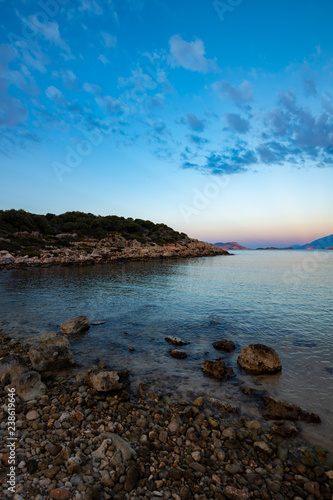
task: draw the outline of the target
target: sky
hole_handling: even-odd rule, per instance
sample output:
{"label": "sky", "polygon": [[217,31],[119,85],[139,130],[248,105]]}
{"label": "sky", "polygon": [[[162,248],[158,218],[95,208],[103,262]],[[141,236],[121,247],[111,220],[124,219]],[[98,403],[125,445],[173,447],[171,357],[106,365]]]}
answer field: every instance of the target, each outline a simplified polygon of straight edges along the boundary
{"label": "sky", "polygon": [[236,241],[247,246],[303,244],[333,233],[333,42],[332,31],[333,5],[331,1],[299,0],[182,0],[0,0],[0,209],[20,208],[35,213],[78,211],[145,219],[164,223],[195,238],[211,242]]}

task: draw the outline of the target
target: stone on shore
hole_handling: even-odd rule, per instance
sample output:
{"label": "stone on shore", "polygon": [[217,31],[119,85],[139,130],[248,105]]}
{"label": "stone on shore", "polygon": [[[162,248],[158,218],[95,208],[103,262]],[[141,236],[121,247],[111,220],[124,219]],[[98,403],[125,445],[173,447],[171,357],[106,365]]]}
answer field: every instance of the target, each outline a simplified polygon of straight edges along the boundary
{"label": "stone on shore", "polygon": [[252,344],[245,348],[241,349],[241,353],[237,361],[240,366],[246,371],[251,374],[256,375],[261,375],[274,374],[280,372],[282,368],[282,365],[278,355],[274,349],[266,346],[262,344]]}
{"label": "stone on shore", "polygon": [[264,396],[264,403],[263,414],[266,419],[272,419],[277,420],[284,419],[293,421],[298,420],[315,423],[319,423],[322,421],[318,415],[303,410],[298,406],[290,403],[277,400],[270,396]]}
{"label": "stone on shore", "polygon": [[117,390],[125,389],[130,384],[128,371],[113,371],[101,369],[90,369],[87,373],[84,380],[87,385],[91,387],[100,392],[119,391]]}
{"label": "stone on shore", "polygon": [[14,355],[3,357],[0,361],[0,380],[2,385],[6,385],[10,384],[13,380],[18,378],[24,373],[30,371],[22,356],[17,355],[13,354]]}
{"label": "stone on shore", "polygon": [[86,332],[90,327],[90,325],[89,321],[87,317],[83,315],[79,316],[78,316],[70,318],[61,323],[61,332],[67,335],[74,335]]}
{"label": "stone on shore", "polygon": [[178,349],[170,349],[169,351],[168,349],[168,354],[173,357],[177,359],[183,359],[187,358],[187,354],[183,351]]}
{"label": "stone on shore", "polygon": [[23,374],[11,383],[11,387],[14,386],[18,395],[25,401],[38,400],[44,395],[46,391],[46,387],[44,383],[42,383],[40,374],[35,371],[30,371]]}
{"label": "stone on shore", "polygon": [[178,337],[174,336],[167,336],[165,339],[165,341],[173,345],[178,346],[184,346],[189,344],[189,342],[184,341]]}
{"label": "stone on shore", "polygon": [[74,358],[67,339],[64,337],[56,337],[42,343],[38,346],[31,347],[28,354],[29,354],[30,359],[33,369],[39,372],[51,372],[70,368],[74,363]]}
{"label": "stone on shore", "polygon": [[235,350],[235,346],[234,342],[226,339],[223,339],[219,341],[213,343],[213,347],[218,350],[229,352],[233,352],[231,351]]}
{"label": "stone on shore", "polygon": [[218,379],[223,380],[227,380],[235,376],[232,368],[231,367],[227,367],[225,363],[223,361],[219,360],[214,361],[208,360],[206,360],[203,365],[202,369],[205,374]]}

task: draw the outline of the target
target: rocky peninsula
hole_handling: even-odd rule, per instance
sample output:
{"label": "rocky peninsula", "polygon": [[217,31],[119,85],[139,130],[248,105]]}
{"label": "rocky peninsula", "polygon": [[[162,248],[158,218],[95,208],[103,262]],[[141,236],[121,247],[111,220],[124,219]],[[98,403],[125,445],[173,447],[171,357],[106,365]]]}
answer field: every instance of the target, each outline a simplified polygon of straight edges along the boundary
{"label": "rocky peninsula", "polygon": [[189,238],[186,234],[177,232],[163,224],[155,224],[149,221],[136,220],[113,216],[102,217],[78,212],[71,212],[58,216],[51,214],[44,216],[28,213],[21,210],[11,210],[9,211],[0,211],[0,269],[4,269],[60,265],[64,266],[75,265],[92,265],[98,263],[105,263],[128,260],[169,259],[230,255],[227,251],[204,242]]}
{"label": "rocky peninsula", "polygon": [[[127,370],[117,371],[102,362],[87,371],[76,364],[71,349],[74,336],[89,331],[89,320],[81,316],[64,321],[58,334],[31,344],[0,334],[0,359],[1,437],[0,458],[2,465],[0,483],[4,498],[42,500],[47,499],[104,500],[149,499],[201,500],[214,499],[247,500],[253,498],[272,500],[331,499],[333,492],[333,468],[324,449],[303,441],[296,421],[320,422],[317,416],[289,403],[281,402],[269,396],[259,397],[254,391],[242,386],[242,392],[262,406],[263,419],[253,420],[226,401],[197,394],[185,401],[173,390],[164,393],[141,382],[136,388],[130,387],[131,377]],[[249,374],[262,369],[264,373],[272,373],[282,369],[278,354],[272,349],[257,343],[241,350],[238,361]],[[16,484],[14,495],[8,491],[8,476],[11,454],[6,445],[9,430],[6,425],[9,395],[15,389],[16,444],[15,451]],[[203,376],[213,376],[225,383],[234,375],[222,360],[203,364]],[[214,348],[228,352],[234,349],[233,343],[224,338]],[[166,337],[166,345],[186,346],[178,337]]]}

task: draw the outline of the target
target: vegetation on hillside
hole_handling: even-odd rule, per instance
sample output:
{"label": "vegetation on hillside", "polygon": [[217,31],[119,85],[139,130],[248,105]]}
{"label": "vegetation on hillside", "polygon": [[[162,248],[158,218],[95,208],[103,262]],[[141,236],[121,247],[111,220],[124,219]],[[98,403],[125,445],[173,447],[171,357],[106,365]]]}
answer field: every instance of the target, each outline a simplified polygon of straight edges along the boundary
{"label": "vegetation on hillside", "polygon": [[[45,215],[38,215],[15,209],[4,211],[0,209],[0,250],[8,250],[16,253],[20,252],[25,255],[37,255],[39,250],[49,245],[59,246],[70,246],[72,241],[77,241],[89,238],[100,240],[106,237],[119,234],[129,241],[135,239],[142,243],[155,243],[161,245],[169,243],[186,242],[189,238],[183,233],[177,232],[164,224],[155,224],[151,221],[113,216],[97,216],[90,213],[76,212],[69,212],[59,215],[49,213]],[[60,234],[68,235],[60,238],[55,237]]]}

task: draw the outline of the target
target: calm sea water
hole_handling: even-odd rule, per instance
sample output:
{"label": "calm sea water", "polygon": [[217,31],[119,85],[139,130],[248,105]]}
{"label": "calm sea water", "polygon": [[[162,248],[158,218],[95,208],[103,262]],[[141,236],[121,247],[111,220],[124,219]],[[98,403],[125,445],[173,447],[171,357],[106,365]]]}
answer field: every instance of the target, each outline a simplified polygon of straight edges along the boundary
{"label": "calm sea water", "polygon": [[[260,413],[239,390],[239,381],[277,397],[297,404],[320,415],[323,421],[320,426],[304,425],[304,433],[333,452],[333,251],[237,251],[234,256],[178,260],[120,263],[87,267],[58,268],[0,271],[0,326],[5,327],[5,332],[29,338],[58,330],[61,322],[72,315],[86,314],[90,321],[106,321],[104,325],[92,326],[87,335],[73,342],[72,346],[77,360],[86,367],[103,360],[116,369],[130,369],[133,385],[145,381],[156,382],[167,389],[178,389],[182,394],[209,395],[228,399],[232,403],[240,405],[255,417]],[[241,347],[260,342],[272,347],[278,352],[283,366],[282,374],[271,377],[253,377],[240,372],[236,361]],[[234,368],[237,378],[227,382],[220,382],[203,376],[201,368],[204,360],[219,357]],[[191,343],[185,349],[189,357],[184,360],[173,359],[166,353],[171,346],[163,339],[168,335],[176,335]],[[211,343],[222,338],[232,339],[238,347],[234,353],[226,354],[215,351]],[[133,353],[127,349],[130,345],[136,349]]]}

